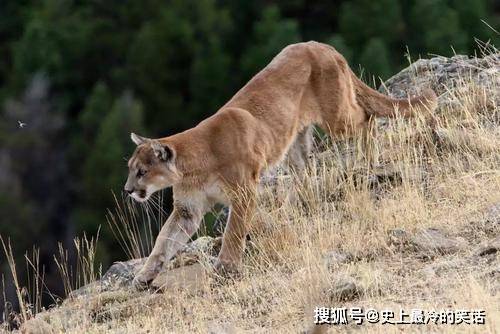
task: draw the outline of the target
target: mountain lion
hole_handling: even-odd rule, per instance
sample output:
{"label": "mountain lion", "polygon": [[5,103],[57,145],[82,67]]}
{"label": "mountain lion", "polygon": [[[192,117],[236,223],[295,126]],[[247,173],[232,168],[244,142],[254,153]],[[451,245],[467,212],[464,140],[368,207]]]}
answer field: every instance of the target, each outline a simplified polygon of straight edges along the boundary
{"label": "mountain lion", "polygon": [[343,56],[331,46],[315,42],[288,45],[262,70],[256,75],[228,102],[213,115],[187,131],[159,139],[148,139],[131,133],[131,138],[137,146],[133,155],[128,162],[129,174],[124,190],[137,201],[144,202],[156,191],[173,186],[174,205],[172,213],[159,233],[152,251],[143,267],[136,275],[133,283],[138,287],[144,287],[158,274],[161,269],[191,237],[197,230],[204,214],[217,203],[230,206],[229,220],[224,232],[222,246],[215,267],[218,272],[229,273],[236,271],[241,263],[250,220],[256,204],[256,193],[260,175],[265,169],[280,163],[296,139],[303,140],[303,135],[311,124],[316,124],[330,135],[349,135],[366,128],[372,116],[410,116],[415,112],[431,111],[436,108],[436,94],[431,90],[427,90],[420,96],[409,99],[393,99],[372,89],[354,75]]}

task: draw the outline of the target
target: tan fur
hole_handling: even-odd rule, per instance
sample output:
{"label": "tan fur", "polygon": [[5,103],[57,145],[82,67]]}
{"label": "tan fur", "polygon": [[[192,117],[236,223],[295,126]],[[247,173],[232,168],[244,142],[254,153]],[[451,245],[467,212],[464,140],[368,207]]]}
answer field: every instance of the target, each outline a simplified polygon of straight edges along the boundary
{"label": "tan fur", "polygon": [[[152,192],[173,185],[174,199],[174,211],[159,235],[154,248],[145,266],[136,276],[136,284],[143,284],[153,278],[161,267],[195,232],[204,213],[216,203],[231,204],[230,218],[223,237],[223,244],[217,266],[221,271],[237,268],[241,261],[248,224],[254,208],[258,178],[264,170],[281,162],[299,133],[304,133],[311,124],[317,124],[331,135],[350,135],[367,127],[371,116],[392,116],[396,114],[395,109],[404,116],[409,116],[414,112],[435,109],[436,97],[433,91],[426,91],[422,96],[411,99],[393,99],[377,92],[366,85],[353,74],[346,61],[333,47],[315,42],[293,44],[282,50],[268,65],[248,82],[239,92],[216,113],[193,128],[175,135],[155,140],[150,140],[133,135],[138,146],[129,163],[130,172],[126,188],[137,200],[146,200]],[[142,168],[147,171],[143,177],[137,177],[137,171]],[[297,148],[305,146],[299,142]]]}

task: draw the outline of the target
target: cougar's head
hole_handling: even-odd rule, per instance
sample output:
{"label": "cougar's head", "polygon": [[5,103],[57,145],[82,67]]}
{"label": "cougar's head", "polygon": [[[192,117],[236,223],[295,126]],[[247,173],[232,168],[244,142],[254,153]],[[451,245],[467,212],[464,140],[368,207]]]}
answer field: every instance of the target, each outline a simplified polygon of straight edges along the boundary
{"label": "cougar's head", "polygon": [[146,201],[153,193],[157,191],[173,185],[179,181],[181,176],[175,165],[176,154],[174,150],[166,144],[162,143],[158,140],[145,138],[132,133],[130,138],[137,146],[132,156],[128,162],[129,172],[127,181],[124,187],[124,191],[137,201],[142,202]]}

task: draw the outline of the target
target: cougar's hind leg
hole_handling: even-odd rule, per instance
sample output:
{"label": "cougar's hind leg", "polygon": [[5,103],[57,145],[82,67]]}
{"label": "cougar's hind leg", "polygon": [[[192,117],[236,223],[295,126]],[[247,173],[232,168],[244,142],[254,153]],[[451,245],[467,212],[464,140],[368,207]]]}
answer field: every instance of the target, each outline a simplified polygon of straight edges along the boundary
{"label": "cougar's hind leg", "polygon": [[360,148],[364,155],[367,160],[376,165],[378,164],[378,157],[379,155],[378,148],[374,139],[375,139],[377,132],[377,125],[376,121],[374,117],[370,117],[367,122],[365,122],[364,126],[361,131],[361,135],[360,142],[361,147]]}
{"label": "cougar's hind leg", "polygon": [[297,134],[297,136],[294,142],[290,148],[287,154],[286,163],[288,167],[291,171],[297,175],[299,175],[304,171],[307,166],[309,155],[311,151],[312,145],[312,137],[313,135],[312,126],[307,126]]}
{"label": "cougar's hind leg", "polygon": [[237,274],[241,265],[246,242],[246,236],[250,228],[250,224],[254,214],[256,205],[257,186],[256,183],[242,185],[235,189],[231,205],[228,222],[223,235],[222,243],[222,247],[215,266],[216,271],[223,276],[230,276]]}

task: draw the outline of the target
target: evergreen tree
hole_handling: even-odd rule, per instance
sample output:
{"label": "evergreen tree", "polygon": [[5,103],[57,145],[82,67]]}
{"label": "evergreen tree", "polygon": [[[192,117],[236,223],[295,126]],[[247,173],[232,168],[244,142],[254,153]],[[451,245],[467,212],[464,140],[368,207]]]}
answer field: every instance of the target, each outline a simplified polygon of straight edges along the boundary
{"label": "evergreen tree", "polygon": [[352,65],[352,51],[348,45],[346,43],[344,38],[339,34],[334,34],[333,36],[329,38],[326,42],[326,44],[332,45],[335,49],[345,57],[351,67]]}
{"label": "evergreen tree", "polygon": [[130,48],[127,61],[130,82],[140,98],[146,102],[145,106],[148,111],[146,122],[154,133],[162,133],[186,127],[187,121],[185,117],[179,117],[180,113],[185,113],[188,109],[187,101],[189,97],[189,77],[186,71],[190,66],[192,59],[194,40],[194,31],[186,17],[180,14],[184,4],[174,1],[175,5],[161,11],[158,17],[149,22],[145,23],[137,34]]}
{"label": "evergreen tree", "polygon": [[195,43],[193,51],[193,59],[190,69],[190,98],[191,110],[190,118],[193,120],[199,120],[207,117],[211,115],[226,102],[234,91],[234,85],[237,81],[232,71],[232,61],[231,56],[225,46],[225,42],[230,38],[230,31],[234,29],[233,23],[228,11],[222,10],[216,7],[215,1],[211,0],[196,1],[197,5],[192,12],[190,19],[196,35]]}
{"label": "evergreen tree", "polygon": [[391,73],[390,68],[389,58],[387,50],[382,39],[376,38],[371,38],[366,45],[360,57],[360,64],[362,68],[366,69],[368,77],[374,76],[379,77],[383,79],[387,79]]}
{"label": "evergreen tree", "polygon": [[[126,92],[114,102],[110,112],[103,118],[98,130],[95,142],[84,162],[83,167],[82,179],[83,185],[82,204],[77,213],[75,219],[78,225],[78,230],[95,234],[99,225],[105,224],[106,209],[113,207],[114,203],[112,192],[119,196],[123,188],[126,177],[126,160],[135,147],[130,140],[130,132],[143,133],[143,109],[141,104],[135,100],[130,92]],[[107,230],[103,230],[105,240],[113,240],[111,235],[106,235]]]}
{"label": "evergreen tree", "polygon": [[[64,111],[72,109],[84,101],[84,96],[87,92],[87,80],[93,80],[92,75],[97,72],[89,61],[93,58],[88,55],[92,49],[94,21],[88,19],[84,10],[78,8],[69,1],[46,1],[38,7],[34,5],[32,20],[28,21],[21,38],[16,44],[14,50],[12,85],[14,89],[20,89],[32,77],[34,73],[43,72],[50,78],[52,90],[57,98],[54,107]],[[87,70],[90,66],[91,70]]]}
{"label": "evergreen tree", "polygon": [[[8,82],[8,78],[12,73],[12,61],[13,63],[12,51],[15,41],[19,39],[22,33],[24,24],[26,20],[26,16],[22,15],[24,7],[28,1],[24,0],[17,1],[1,1],[0,4],[0,81],[0,89],[5,87]],[[2,100],[2,93],[0,90],[0,100]]]}
{"label": "evergreen tree", "polygon": [[84,107],[78,118],[78,128],[77,126],[78,135],[73,137],[74,141],[73,151],[74,159],[78,160],[87,155],[90,151],[93,145],[101,124],[103,120],[110,111],[113,103],[113,99],[106,84],[98,81],[94,87],[90,95],[87,99]]}
{"label": "evergreen tree", "polygon": [[420,0],[415,2],[411,12],[411,29],[415,35],[416,45],[417,49],[424,50],[430,53],[438,54],[448,56],[452,54],[452,46],[458,53],[463,52],[467,49],[467,34],[461,29],[458,12],[448,6],[446,0]]}
{"label": "evergreen tree", "polygon": [[498,35],[493,32],[483,21],[483,20],[489,24],[494,24],[494,21],[488,22],[488,10],[491,10],[487,0],[451,0],[452,6],[458,12],[461,28],[467,32],[468,37],[467,46],[470,51],[477,47],[476,38],[484,42],[486,42],[493,39],[493,43],[498,40]]}
{"label": "evergreen tree", "polygon": [[271,6],[264,9],[261,19],[255,23],[253,29],[252,42],[243,55],[241,61],[241,69],[244,80],[248,80],[266,65],[280,51],[289,44],[295,43],[300,41],[300,36],[297,22],[291,19],[282,19],[278,6]]}
{"label": "evergreen tree", "polygon": [[398,0],[380,0],[378,1],[366,0],[343,1],[340,10],[339,27],[340,33],[345,39],[348,44],[358,50],[362,49],[365,42],[374,37],[380,38],[386,43],[393,43],[399,39],[404,29],[404,23],[400,4]]}
{"label": "evergreen tree", "polygon": [[[0,213],[2,220],[11,224],[0,224],[0,233],[5,237],[11,236],[19,255],[36,243],[40,249],[40,259],[50,259],[57,250],[57,242],[67,242],[71,235],[71,228],[67,223],[70,202],[69,191],[70,175],[68,169],[64,132],[65,116],[53,108],[51,97],[50,81],[45,75],[38,73],[32,77],[21,98],[7,100],[0,119],[0,147],[0,188],[5,191],[0,192]],[[56,272],[47,265],[46,276],[48,288],[55,293],[62,293]],[[42,234],[45,242],[38,243]]]}
{"label": "evergreen tree", "polygon": [[230,96],[231,86],[230,64],[231,60],[222,48],[221,43],[216,38],[208,45],[200,46],[195,55],[191,70],[190,88],[192,93],[191,112],[192,110],[192,119],[197,120],[208,116],[216,112]]}

